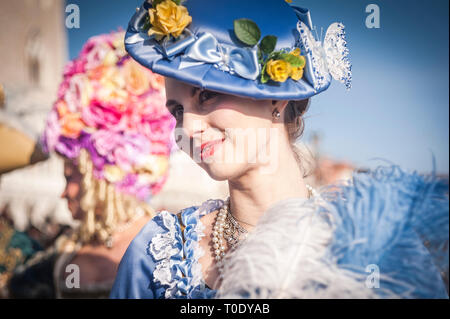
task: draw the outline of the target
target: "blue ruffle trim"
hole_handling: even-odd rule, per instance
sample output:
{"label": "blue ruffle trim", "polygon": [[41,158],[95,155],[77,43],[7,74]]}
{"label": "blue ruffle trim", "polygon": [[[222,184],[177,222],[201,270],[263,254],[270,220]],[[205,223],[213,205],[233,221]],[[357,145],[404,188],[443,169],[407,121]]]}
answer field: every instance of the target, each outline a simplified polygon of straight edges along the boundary
{"label": "blue ruffle trim", "polygon": [[[181,299],[188,298],[198,299],[213,298],[216,291],[208,288],[203,280],[202,275],[201,266],[198,261],[202,252],[199,246],[199,242],[202,236],[201,224],[199,224],[199,219],[203,216],[220,208],[223,204],[223,200],[208,200],[200,206],[194,206],[181,210],[181,217],[182,221],[185,226],[184,235],[184,245],[182,246],[183,240],[181,226],[176,216],[173,215],[175,230],[175,242],[172,246],[178,248],[170,257],[171,271],[171,282],[175,283],[174,287],[167,287],[172,290],[170,296]],[[164,286],[160,282],[155,283],[158,289]],[[159,223],[164,225],[163,220],[163,216],[157,215],[161,217]],[[159,298],[164,298],[168,296],[163,293]]]}
{"label": "blue ruffle trim", "polygon": [[213,296],[215,292],[207,287],[202,277],[201,266],[198,261],[201,256],[201,251],[199,246],[199,242],[203,234],[198,228],[201,224],[199,224],[199,219],[205,215],[218,209],[225,203],[221,200],[206,200],[199,208],[183,210],[181,214],[182,221],[185,226],[184,234],[185,238],[184,247],[185,258],[181,263],[177,265],[179,270],[185,275],[181,280],[182,285],[178,288],[189,298],[209,298]]}

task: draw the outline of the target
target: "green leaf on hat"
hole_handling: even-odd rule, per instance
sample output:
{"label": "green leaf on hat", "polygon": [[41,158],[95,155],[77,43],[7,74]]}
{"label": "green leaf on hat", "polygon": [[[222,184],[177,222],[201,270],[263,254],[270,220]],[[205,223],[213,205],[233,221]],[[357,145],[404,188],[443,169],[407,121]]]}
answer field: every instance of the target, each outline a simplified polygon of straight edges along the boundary
{"label": "green leaf on hat", "polygon": [[262,52],[266,54],[269,54],[274,51],[277,42],[277,38],[276,36],[268,35],[263,38],[259,46]]}
{"label": "green leaf on hat", "polygon": [[260,48],[258,48],[257,53],[258,59],[258,63],[262,65],[264,62],[264,58],[262,52]]}
{"label": "green leaf on hat", "polygon": [[281,59],[282,59],[291,64],[292,67],[304,67],[305,65],[305,60],[297,56],[291,54],[285,53],[283,55],[282,53]]}
{"label": "green leaf on hat", "polygon": [[261,36],[260,30],[256,23],[252,20],[243,18],[244,19],[238,19],[234,21],[234,31],[238,39],[246,45],[253,46],[257,44]]}
{"label": "green leaf on hat", "polygon": [[149,30],[151,26],[150,19],[149,15],[147,14],[145,17],[144,23],[143,23],[141,28],[143,32],[144,31],[148,31]]}
{"label": "green leaf on hat", "polygon": [[263,67],[261,73],[261,83],[263,84],[268,82],[270,78],[266,72],[267,62],[266,62]]}
{"label": "green leaf on hat", "polygon": [[156,6],[164,1],[165,0],[153,0],[151,3],[153,8],[156,8]]}
{"label": "green leaf on hat", "polygon": [[285,51],[276,51],[271,53],[270,53],[268,57],[267,56],[267,60],[273,59],[271,60],[277,60],[282,59],[282,55],[285,54]]}

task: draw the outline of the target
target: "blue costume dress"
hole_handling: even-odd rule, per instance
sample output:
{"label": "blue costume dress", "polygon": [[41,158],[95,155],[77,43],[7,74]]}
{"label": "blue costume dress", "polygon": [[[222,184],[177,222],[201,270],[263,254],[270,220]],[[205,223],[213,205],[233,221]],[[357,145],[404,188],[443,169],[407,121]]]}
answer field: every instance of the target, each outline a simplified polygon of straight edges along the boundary
{"label": "blue costume dress", "polygon": [[[328,196],[329,190],[321,191],[321,196],[332,206],[331,221],[333,225],[332,239],[327,245],[327,254],[321,261],[325,265],[333,265],[347,272],[362,273],[368,264],[377,264],[390,279],[381,278],[380,285],[383,289],[375,290],[375,296],[383,298],[397,297],[404,298],[448,298],[448,238],[449,224],[448,179],[405,172],[397,166],[393,165],[362,173],[354,173],[352,183],[340,185],[338,196]],[[116,280],[111,293],[111,298],[214,298],[218,292],[207,287],[202,277],[201,266],[198,261],[203,252],[198,243],[203,234],[203,226],[199,220],[203,215],[216,211],[223,204],[223,200],[208,200],[201,205],[187,208],[175,215],[164,210],[148,223],[131,243],[120,264]],[[315,283],[314,294],[307,297],[322,296],[318,293],[327,285]],[[236,287],[237,296],[248,297],[252,293],[247,293],[240,287]],[[305,206],[312,201],[304,199]],[[296,223],[290,219],[291,225]]]}
{"label": "blue costume dress", "polygon": [[220,208],[223,204],[223,200],[208,200],[200,206],[195,206],[184,209],[177,215],[165,211],[161,212],[146,224],[129,246],[120,264],[117,276],[111,294],[111,298],[213,298],[215,291],[207,287],[202,278],[201,266],[198,261],[203,253],[198,243],[203,234],[202,232],[203,226],[199,220],[203,216]]}

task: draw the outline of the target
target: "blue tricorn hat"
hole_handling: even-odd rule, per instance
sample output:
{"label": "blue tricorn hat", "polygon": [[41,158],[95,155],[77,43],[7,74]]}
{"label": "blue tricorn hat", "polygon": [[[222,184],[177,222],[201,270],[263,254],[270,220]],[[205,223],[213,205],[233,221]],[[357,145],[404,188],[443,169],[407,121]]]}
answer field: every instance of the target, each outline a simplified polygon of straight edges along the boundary
{"label": "blue tricorn hat", "polygon": [[131,19],[125,38],[125,47],[129,54],[141,64],[156,73],[179,80],[203,89],[257,99],[294,100],[306,99],[327,89],[331,82],[332,77],[344,83],[349,89],[351,81],[351,67],[348,57],[344,26],[340,23],[333,23],[328,29],[323,41],[316,40],[312,33],[313,29],[308,9],[291,6],[283,0],[230,0],[222,1],[200,0],[188,0],[180,3],[180,0],[154,0],[144,2]]}

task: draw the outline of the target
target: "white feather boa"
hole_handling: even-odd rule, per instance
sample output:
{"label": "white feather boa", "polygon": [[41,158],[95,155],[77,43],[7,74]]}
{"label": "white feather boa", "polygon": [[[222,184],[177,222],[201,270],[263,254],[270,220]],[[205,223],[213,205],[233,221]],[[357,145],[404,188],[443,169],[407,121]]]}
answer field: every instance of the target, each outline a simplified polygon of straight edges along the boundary
{"label": "white feather boa", "polygon": [[267,299],[280,298],[377,298],[376,294],[363,284],[365,278],[326,262],[323,258],[325,254],[333,232],[333,224],[330,219],[331,215],[320,209],[328,204],[319,198],[312,200],[294,198],[281,201],[270,208],[261,218],[254,230],[240,246],[226,258],[222,274],[222,284],[217,294],[217,298],[240,298],[244,296],[251,299],[260,298]]}
{"label": "white feather boa", "polygon": [[[221,285],[216,296],[220,298],[412,298],[448,298],[448,282],[449,212],[448,179],[439,177],[434,174],[424,176],[403,171],[396,165],[380,167],[369,173],[353,173],[352,182],[332,185],[323,188],[319,196],[309,200],[298,198],[286,199],[275,204],[264,213],[251,235],[233,252],[224,259]],[[373,287],[371,272],[366,272],[369,265],[378,267],[377,286]]]}

